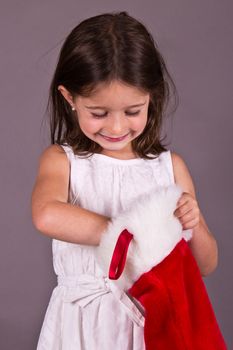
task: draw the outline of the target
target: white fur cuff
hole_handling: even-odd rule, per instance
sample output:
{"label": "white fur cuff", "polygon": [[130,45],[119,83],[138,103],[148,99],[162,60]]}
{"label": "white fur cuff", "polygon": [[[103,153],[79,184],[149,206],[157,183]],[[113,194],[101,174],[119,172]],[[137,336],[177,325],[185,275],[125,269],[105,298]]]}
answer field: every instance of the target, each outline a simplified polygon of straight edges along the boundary
{"label": "white fur cuff", "polygon": [[119,286],[125,290],[129,288],[142,274],[148,271],[154,266],[161,262],[174,248],[179,241],[183,238],[188,241],[191,237],[191,230],[182,230],[182,226],[178,219],[173,214],[176,208],[178,200],[183,192],[180,186],[173,184],[169,186],[157,188],[153,193],[139,197],[133,204],[133,206],[112,220],[107,229],[103,234],[99,245],[95,250],[97,260],[102,268],[104,273],[108,276],[110,264],[115,246],[118,238],[121,232],[126,229],[133,234],[133,238],[129,246],[125,269],[120,277],[116,282]]}

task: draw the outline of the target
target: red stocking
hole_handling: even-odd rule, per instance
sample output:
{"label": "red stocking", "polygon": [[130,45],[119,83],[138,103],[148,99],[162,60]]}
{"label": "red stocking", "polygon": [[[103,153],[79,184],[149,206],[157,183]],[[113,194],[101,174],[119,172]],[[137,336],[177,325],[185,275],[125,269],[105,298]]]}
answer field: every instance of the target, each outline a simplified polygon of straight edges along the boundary
{"label": "red stocking", "polygon": [[114,218],[101,239],[100,245],[96,249],[96,257],[105,274],[111,279],[116,279],[115,283],[123,290],[128,292],[141,303],[145,310],[145,321],[144,336],[147,350],[225,350],[226,346],[218,325],[204,284],[197,264],[186,241],[191,238],[189,230],[183,231],[181,222],[173,215],[177,201],[183,190],[178,186],[174,185],[166,188],[161,188],[146,196],[137,200],[126,212],[120,213],[118,217]]}
{"label": "red stocking", "polygon": [[148,272],[143,274],[133,285],[128,292],[139,301],[144,307],[146,312],[144,333],[146,348],[148,350],[164,350],[168,349],[177,350],[218,350],[227,349],[219,328],[198,267],[189,247],[187,243],[182,239],[176,246],[172,252],[160,263],[154,267]]}

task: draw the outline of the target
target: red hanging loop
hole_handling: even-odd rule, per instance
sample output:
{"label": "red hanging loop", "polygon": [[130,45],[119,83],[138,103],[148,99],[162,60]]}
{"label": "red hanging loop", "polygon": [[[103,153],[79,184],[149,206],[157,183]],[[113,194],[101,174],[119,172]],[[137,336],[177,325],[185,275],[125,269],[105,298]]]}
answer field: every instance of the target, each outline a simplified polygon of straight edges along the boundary
{"label": "red hanging loop", "polygon": [[116,244],[114,250],[112,258],[109,269],[109,278],[114,280],[118,279],[121,275],[124,269],[125,264],[129,245],[133,237],[133,234],[129,233],[128,230],[124,229],[119,236]]}

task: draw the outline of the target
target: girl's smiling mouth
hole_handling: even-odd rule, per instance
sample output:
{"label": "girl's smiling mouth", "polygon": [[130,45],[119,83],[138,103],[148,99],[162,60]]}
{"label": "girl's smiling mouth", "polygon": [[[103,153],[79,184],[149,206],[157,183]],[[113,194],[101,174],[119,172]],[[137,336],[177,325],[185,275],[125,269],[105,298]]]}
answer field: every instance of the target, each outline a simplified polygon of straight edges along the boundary
{"label": "girl's smiling mouth", "polygon": [[99,134],[101,136],[106,140],[112,142],[118,142],[123,140],[130,134],[128,133],[125,135],[120,137],[116,137],[112,138],[114,137],[109,137],[105,135]]}

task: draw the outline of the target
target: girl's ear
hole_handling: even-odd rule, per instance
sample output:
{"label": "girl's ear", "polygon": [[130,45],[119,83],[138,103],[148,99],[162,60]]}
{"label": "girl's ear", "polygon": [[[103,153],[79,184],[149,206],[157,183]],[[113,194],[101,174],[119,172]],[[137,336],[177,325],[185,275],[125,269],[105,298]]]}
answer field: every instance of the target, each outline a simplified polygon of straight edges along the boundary
{"label": "girl's ear", "polygon": [[60,85],[59,84],[58,89],[63,96],[70,105],[73,105],[73,98],[69,91],[62,85]]}

